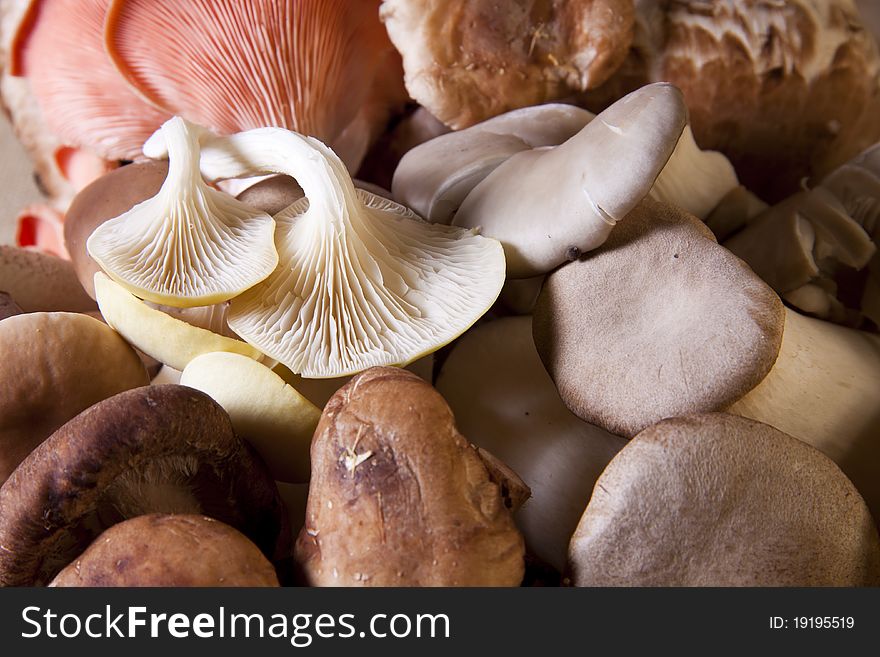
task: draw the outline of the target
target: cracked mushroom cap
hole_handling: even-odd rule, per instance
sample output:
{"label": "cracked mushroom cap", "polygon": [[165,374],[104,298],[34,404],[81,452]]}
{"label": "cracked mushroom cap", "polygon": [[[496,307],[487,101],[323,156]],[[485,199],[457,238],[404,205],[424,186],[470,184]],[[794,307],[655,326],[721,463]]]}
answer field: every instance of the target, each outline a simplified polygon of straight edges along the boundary
{"label": "cracked mushroom cap", "polygon": [[327,403],[312,444],[312,472],[305,524],[296,543],[295,560],[311,586],[518,586],[524,574],[523,541],[503,500],[499,486],[493,482],[479,454],[456,429],[453,416],[446,402],[432,387],[410,372],[395,368],[373,368],[355,377]]}
{"label": "cracked mushroom cap", "polygon": [[118,523],[105,531],[73,562],[62,570],[48,586],[55,587],[278,587],[278,580],[274,567],[248,538],[230,526],[206,516],[187,514],[147,514]]}
{"label": "cracked mushroom cap", "polygon": [[570,544],[569,556],[572,579],[577,586],[863,586],[880,584],[880,540],[868,509],[853,485],[832,461],[813,448],[767,425],[722,412],[668,419],[641,432],[611,462],[601,476]]}
{"label": "cracked mushroom cap", "polygon": [[[233,133],[265,126],[284,127],[334,143],[372,97],[372,87],[381,86],[385,76],[401,73],[389,68],[388,55],[394,52],[378,16],[379,0],[257,0],[219,3],[213,0],[161,3],[150,0],[111,0],[105,28],[107,52],[125,79],[144,97],[156,105],[220,133]],[[388,118],[373,108],[374,118],[384,123]]]}
{"label": "cracked mushroom cap", "polygon": [[77,556],[107,527],[127,518],[150,513],[194,513],[208,515],[241,530],[272,561],[289,555],[289,535],[285,509],[269,472],[250,447],[235,435],[227,413],[201,391],[177,385],[142,387],[116,395],[89,408],[56,431],[23,461],[0,490],[0,585],[33,585],[46,583]]}
{"label": "cracked mushroom cap", "polygon": [[469,2],[465,0],[384,0],[381,15],[393,43],[403,57],[406,87],[413,97],[439,119],[457,130],[510,110],[554,100],[598,86],[608,78],[625,59],[633,36],[634,13],[632,0],[572,0],[565,2],[506,0],[499,2]]}
{"label": "cracked mushroom cap", "polygon": [[87,148],[109,160],[132,159],[139,157],[142,143],[168,118],[169,114],[147,103],[130,89],[111,61],[103,47],[104,20],[111,0],[32,0],[14,38],[10,64],[13,73],[26,76],[36,97],[49,128],[67,145]]}
{"label": "cracked mushroom cap", "polygon": [[547,278],[535,308],[533,331],[538,352],[567,406],[580,418],[627,437],[666,417],[725,409],[759,384],[771,369],[780,350],[784,321],[783,305],[776,294],[742,261],[716,243],[709,229],[694,217],[673,206],[646,200],[614,229],[608,241],[601,248],[555,271]]}
{"label": "cracked mushroom cap", "polygon": [[0,486],[24,458],[46,438],[83,410],[118,393],[148,384],[148,376],[136,352],[113,330],[101,322],[86,315],[67,313],[29,313],[6,318],[0,324],[0,459]]}
{"label": "cracked mushroom cap", "polygon": [[668,81],[683,89],[696,139],[702,148],[719,150],[730,158],[745,186],[771,203],[799,190],[803,177],[818,179],[880,139],[880,55],[852,0],[716,0],[710,3],[703,0],[637,0],[635,40],[630,55],[614,76],[586,104],[595,111],[632,89],[653,81]]}

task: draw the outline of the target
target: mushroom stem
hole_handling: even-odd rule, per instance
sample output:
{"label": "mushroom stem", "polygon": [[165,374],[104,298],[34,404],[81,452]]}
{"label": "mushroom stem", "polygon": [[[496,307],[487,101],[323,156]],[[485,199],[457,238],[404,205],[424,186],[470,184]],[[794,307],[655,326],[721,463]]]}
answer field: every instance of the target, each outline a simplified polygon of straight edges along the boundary
{"label": "mushroom stem", "polygon": [[876,455],[876,444],[880,429],[880,337],[874,335],[804,316],[786,308],[786,318],[781,348],[775,365],[761,383],[729,408],[730,412],[764,422],[812,445],[833,459],[851,479],[865,498],[876,520],[880,520],[880,460],[865,455]]}

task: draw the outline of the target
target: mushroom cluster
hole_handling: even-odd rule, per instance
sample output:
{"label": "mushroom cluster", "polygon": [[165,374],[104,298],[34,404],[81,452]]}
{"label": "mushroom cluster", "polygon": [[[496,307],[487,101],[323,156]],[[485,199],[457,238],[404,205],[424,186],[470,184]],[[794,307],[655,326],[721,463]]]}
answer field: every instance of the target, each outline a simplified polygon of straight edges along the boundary
{"label": "mushroom cluster", "polygon": [[569,1],[299,0],[148,2],[142,0],[34,1],[3,4],[3,97],[51,199],[19,223],[18,242],[39,248],[0,246],[0,586],[102,586],[880,586],[880,255],[880,57],[851,0],[748,1],[582,0]]}

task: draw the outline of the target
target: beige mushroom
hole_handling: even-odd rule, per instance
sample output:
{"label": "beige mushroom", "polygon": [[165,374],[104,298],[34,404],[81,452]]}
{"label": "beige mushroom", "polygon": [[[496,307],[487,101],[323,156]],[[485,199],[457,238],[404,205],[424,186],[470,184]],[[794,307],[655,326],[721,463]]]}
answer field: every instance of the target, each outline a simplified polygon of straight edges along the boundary
{"label": "beige mushroom", "polygon": [[602,475],[572,539],[569,552],[572,582],[579,586],[876,586],[880,581],[880,540],[866,505],[849,480],[832,461],[813,448],[769,426],[727,414],[707,414],[668,419],[641,432],[611,462]]}
{"label": "beige mushroom", "polygon": [[632,39],[633,9],[631,0],[580,0],[576,2],[552,3],[507,0],[489,3],[474,3],[461,0],[384,0],[380,12],[391,40],[403,57],[406,87],[412,97],[448,126],[460,129],[509,110],[555,100],[599,85],[609,77],[624,59]]}
{"label": "beige mushroom", "polygon": [[74,416],[94,404],[123,391],[148,384],[147,374],[138,356],[118,334],[101,322],[85,315],[66,313],[29,313],[6,318],[0,322],[0,384],[4,392],[0,395],[0,485],[4,482],[23,459],[45,439]]}
{"label": "beige mushroom", "polygon": [[275,222],[271,217],[204,183],[199,170],[199,129],[177,116],[164,124],[159,132],[168,151],[168,176],[157,194],[117,217],[101,223],[89,236],[86,245],[89,254],[109,276],[132,292],[152,302],[179,307],[205,306],[229,300],[268,277],[279,263],[273,241]]}
{"label": "beige mushroom", "polygon": [[120,522],[105,531],[73,562],[62,570],[50,583],[49,587],[278,587],[278,581],[274,567],[250,540],[234,528],[206,516],[186,514],[148,514]]}
{"label": "beige mushroom", "polygon": [[459,430],[477,445],[488,450],[516,472],[531,490],[531,497],[514,516],[531,553],[561,572],[565,569],[568,544],[598,477],[611,459],[626,443],[625,439],[582,421],[566,408],[543,366],[533,343],[530,317],[512,317],[490,321],[472,329],[458,340],[444,362],[437,379],[437,389],[449,403]]}
{"label": "beige mushroom", "polygon": [[57,257],[35,251],[7,245],[0,245],[0,289],[11,295],[24,312],[64,312],[83,313],[97,310],[97,306],[83,289],[70,262]]}
{"label": "beige mushroom", "polygon": [[518,586],[523,576],[523,541],[504,502],[499,486],[492,481],[478,453],[458,432],[448,405],[433,388],[413,374],[396,368],[373,368],[356,377],[332,398],[325,408],[312,445],[312,471],[305,525],[296,543],[295,559],[309,585],[327,586]]}
{"label": "beige mushroom", "polygon": [[670,85],[655,84],[632,93],[606,110],[568,141],[554,148],[524,151],[506,160],[469,193],[455,215],[453,225],[481,230],[483,234],[500,240],[504,246],[509,278],[523,278],[542,274],[601,245],[608,237],[616,223],[624,218],[649,192],[672,153],[686,124],[686,111],[679,91]]}
{"label": "beige mushroom", "polygon": [[[236,298],[231,307],[229,325],[237,334],[299,375],[316,378],[335,378],[380,365],[405,365],[429,354],[458,336],[484,314],[496,299],[504,280],[503,251],[499,243],[469,230],[425,223],[404,206],[356,187],[339,158],[321,142],[281,129],[263,128],[227,137],[202,136],[201,170],[209,181],[278,172],[296,178],[307,196],[277,215],[276,244],[281,265],[264,281]],[[160,134],[145,143],[145,154],[159,157],[165,150]]]}

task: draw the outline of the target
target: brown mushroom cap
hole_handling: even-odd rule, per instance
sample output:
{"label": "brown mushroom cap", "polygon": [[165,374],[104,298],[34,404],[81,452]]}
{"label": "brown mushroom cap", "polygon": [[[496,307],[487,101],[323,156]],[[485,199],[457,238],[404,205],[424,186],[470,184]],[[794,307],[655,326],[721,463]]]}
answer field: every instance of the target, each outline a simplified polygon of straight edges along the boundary
{"label": "brown mushroom cap", "polygon": [[393,43],[403,56],[406,86],[411,95],[439,119],[457,130],[510,110],[554,100],[597,86],[606,80],[625,59],[633,34],[634,11],[632,0],[579,0],[575,2],[545,2],[514,0],[495,2],[470,2],[466,0],[384,0],[380,13]]}
{"label": "brown mushroom cap", "polygon": [[880,540],[866,505],[855,488],[832,461],[813,448],[769,426],[732,415],[720,413],[668,419],[638,434],[611,462],[600,478],[570,545],[569,556],[574,584],[581,586],[836,586],[877,585],[880,581]]}
{"label": "brown mushroom cap", "polygon": [[49,585],[55,587],[278,587],[278,580],[273,566],[250,540],[234,528],[206,516],[183,514],[148,514],[121,522],[104,531],[79,558],[61,571]]}
{"label": "brown mushroom cap", "polygon": [[304,194],[296,180],[288,176],[280,175],[274,175],[249,187],[236,196],[238,200],[252,207],[274,216],[295,202],[303,198]]}
{"label": "brown mushroom cap", "polygon": [[67,313],[30,313],[7,318],[0,323],[0,449],[0,485],[4,482],[20,462],[38,445],[66,422],[93,404],[126,390],[145,385],[149,382],[146,370],[134,350],[113,330],[101,322],[86,315]]}
{"label": "brown mushroom cap", "polygon": [[804,176],[819,178],[880,139],[880,62],[877,45],[863,25],[853,0],[741,0],[687,1],[643,0],[637,2],[635,37],[628,59],[586,105],[597,111],[630,90],[661,79],[676,85],[684,92],[695,137],[701,148],[719,150],[729,157],[746,187],[771,203],[797,191]]}
{"label": "brown mushroom cap", "polygon": [[102,269],[87,252],[86,241],[94,230],[106,221],[123,214],[137,204],[153,197],[158,193],[168,174],[168,161],[147,161],[130,164],[115,170],[97,179],[77,194],[66,213],[64,225],[64,241],[80,282],[90,297],[94,298],[94,274]]}
{"label": "brown mushroom cap", "polygon": [[36,251],[7,245],[0,245],[0,289],[12,296],[24,312],[50,312],[59,311],[77,313],[94,311],[98,309],[96,304],[84,291],[70,262],[57,257]]}
{"label": "brown mushroom cap", "polygon": [[312,443],[312,471],[305,525],[297,541],[294,557],[310,585],[335,586],[517,586],[524,576],[523,541],[504,502],[498,486],[492,481],[477,451],[457,431],[451,411],[439,393],[414,374],[397,368],[375,367],[355,377],[329,400]]}
{"label": "brown mushroom cap", "polygon": [[12,297],[5,292],[0,292],[0,320],[23,313],[21,308],[17,305]]}
{"label": "brown mushroom cap", "polygon": [[770,372],[780,348],[784,322],[783,306],[776,294],[741,261],[717,244],[705,224],[673,206],[645,201],[614,229],[605,245],[581,259],[563,266],[548,277],[535,307],[533,331],[537,348],[566,405],[579,417],[619,435],[631,436],[665,417],[724,409],[753,388]]}
{"label": "brown mushroom cap", "polygon": [[91,543],[103,529],[123,519],[152,512],[171,513],[197,513],[211,516],[242,531],[271,560],[289,555],[290,538],[286,514],[276,486],[265,466],[246,443],[235,436],[228,416],[216,402],[202,392],[179,385],[148,386],[122,393],[89,408],[55,432],[23,461],[0,490],[0,585],[32,585],[48,582]]}

